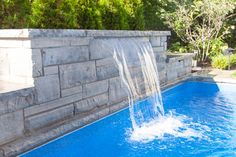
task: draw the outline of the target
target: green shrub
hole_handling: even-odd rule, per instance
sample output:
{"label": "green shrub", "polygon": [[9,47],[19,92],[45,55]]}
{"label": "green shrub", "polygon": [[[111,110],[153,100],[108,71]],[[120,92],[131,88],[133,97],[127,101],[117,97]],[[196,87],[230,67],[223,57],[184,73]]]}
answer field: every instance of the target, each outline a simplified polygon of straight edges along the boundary
{"label": "green shrub", "polygon": [[30,19],[30,27],[37,28],[78,28],[77,23],[77,7],[78,1],[76,0],[64,0],[60,1],[56,0],[34,0],[32,3]]}
{"label": "green shrub", "polygon": [[236,78],[236,73],[235,71],[232,75],[233,78]]}
{"label": "green shrub", "polygon": [[214,39],[210,41],[211,45],[210,53],[209,54],[209,58],[213,58],[212,57],[220,55],[222,53],[223,47],[227,44],[223,42],[222,40],[223,39],[217,38],[215,39]]}
{"label": "green shrub", "polygon": [[28,0],[0,0],[0,28],[19,28],[28,27],[29,17],[31,9],[30,1]]}
{"label": "green shrub", "polygon": [[[228,62],[228,56],[225,56],[221,54],[222,55],[220,55],[213,57],[212,58],[212,67],[219,69],[227,69],[229,62],[228,64],[229,60]],[[236,65],[236,54],[232,55],[231,54],[230,61],[230,66]]]}
{"label": "green shrub", "polygon": [[231,65],[236,65],[236,54],[232,55],[230,59]]}

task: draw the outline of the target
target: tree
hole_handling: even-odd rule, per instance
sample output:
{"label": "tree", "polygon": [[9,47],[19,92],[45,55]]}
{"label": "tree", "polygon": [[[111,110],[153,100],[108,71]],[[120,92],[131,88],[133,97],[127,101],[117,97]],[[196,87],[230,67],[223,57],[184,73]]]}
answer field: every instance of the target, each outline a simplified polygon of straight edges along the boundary
{"label": "tree", "polygon": [[212,43],[216,40],[222,40],[227,32],[226,23],[228,19],[229,15],[234,9],[236,4],[234,0],[177,0],[179,1],[174,0],[170,0],[171,5],[175,6],[175,10],[163,10],[163,18],[165,19],[165,23],[176,32],[179,37],[186,43],[188,43],[193,47],[198,50],[199,54],[198,55],[198,61],[206,61],[209,57],[211,50]]}
{"label": "tree", "polygon": [[78,28],[77,21],[77,16],[78,0],[34,0],[32,3],[30,19],[30,27],[37,28]]}
{"label": "tree", "polygon": [[19,28],[28,27],[28,24],[30,12],[30,0],[0,0],[0,28]]}
{"label": "tree", "polygon": [[131,30],[143,30],[145,27],[144,9],[144,6],[142,0],[127,0],[125,5],[125,9],[128,14],[128,20],[129,26]]}
{"label": "tree", "polygon": [[78,0],[78,16],[77,14],[78,20],[78,24],[80,28],[85,29],[104,29],[103,23],[102,22],[102,18],[101,11],[99,5],[99,0]]}

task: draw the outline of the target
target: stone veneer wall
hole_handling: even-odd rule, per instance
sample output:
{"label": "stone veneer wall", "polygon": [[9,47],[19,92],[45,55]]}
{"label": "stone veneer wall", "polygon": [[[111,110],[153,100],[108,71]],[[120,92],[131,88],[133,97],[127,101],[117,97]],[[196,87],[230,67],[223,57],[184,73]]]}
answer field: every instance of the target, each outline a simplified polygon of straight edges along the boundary
{"label": "stone veneer wall", "polygon": [[[92,120],[100,118],[128,105],[121,102],[126,101],[126,95],[122,87],[118,71],[114,65],[114,61],[101,51],[99,46],[91,43],[98,39],[121,38],[133,38],[151,42],[156,57],[161,83],[165,84],[191,72],[191,56],[186,59],[174,60],[170,60],[170,64],[166,64],[167,56],[165,52],[167,48],[167,37],[171,33],[166,31],[107,31],[85,30],[51,30],[23,29],[21,30],[0,30],[0,80],[16,83],[32,84],[33,88],[29,88],[0,94],[0,145],[13,141],[22,136],[28,135],[46,127],[50,127],[68,119],[75,119],[82,118],[88,115],[96,115]],[[91,120],[84,121],[83,125]]]}

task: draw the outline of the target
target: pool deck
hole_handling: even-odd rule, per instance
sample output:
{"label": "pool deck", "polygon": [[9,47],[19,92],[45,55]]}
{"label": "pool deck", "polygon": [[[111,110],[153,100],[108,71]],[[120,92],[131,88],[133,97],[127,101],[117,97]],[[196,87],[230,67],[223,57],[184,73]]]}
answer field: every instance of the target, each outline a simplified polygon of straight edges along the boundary
{"label": "pool deck", "polygon": [[204,79],[201,81],[221,82],[224,83],[236,83],[236,77],[233,77],[232,74],[236,72],[235,68],[234,70],[223,70],[207,68],[206,69],[200,70],[192,74],[192,77],[195,78],[199,78]]}

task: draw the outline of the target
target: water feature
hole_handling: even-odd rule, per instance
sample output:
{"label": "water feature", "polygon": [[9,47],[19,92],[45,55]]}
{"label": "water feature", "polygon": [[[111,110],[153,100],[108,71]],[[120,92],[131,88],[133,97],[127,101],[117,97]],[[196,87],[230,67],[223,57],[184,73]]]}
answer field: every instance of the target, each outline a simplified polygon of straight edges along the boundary
{"label": "water feature", "polygon": [[[151,141],[155,139],[161,139],[164,135],[169,134],[175,137],[201,137],[201,133],[194,130],[193,127],[187,117],[170,112],[165,114],[163,105],[158,73],[157,66],[154,53],[151,45],[149,41],[145,41],[134,39],[120,39],[113,42],[113,56],[118,66],[119,70],[120,77],[123,82],[126,86],[129,100],[129,104],[130,116],[133,128],[130,134],[130,139],[135,141],[144,142]],[[199,124],[194,124],[195,128]],[[146,99],[141,101],[140,99]]]}
{"label": "water feature", "polygon": [[[147,41],[137,40],[132,39],[124,40],[120,39],[115,42],[114,51],[113,56],[118,66],[121,79],[126,86],[129,100],[130,115],[132,123],[134,130],[138,127],[142,126],[143,123],[149,122],[159,117],[164,116],[164,111],[163,107],[161,94],[158,74],[155,57],[153,51],[151,44]],[[143,98],[149,99],[145,105],[141,105],[135,101]]]}

